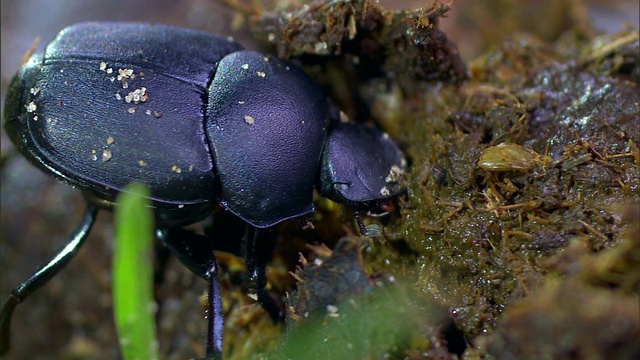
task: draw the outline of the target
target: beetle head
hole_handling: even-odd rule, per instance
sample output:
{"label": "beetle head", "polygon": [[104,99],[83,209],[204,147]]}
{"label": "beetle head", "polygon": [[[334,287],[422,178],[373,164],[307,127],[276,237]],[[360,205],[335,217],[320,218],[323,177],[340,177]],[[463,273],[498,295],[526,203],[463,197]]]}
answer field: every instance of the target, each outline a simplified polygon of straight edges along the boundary
{"label": "beetle head", "polygon": [[327,139],[322,157],[319,184],[319,192],[321,196],[342,203],[357,211],[382,211],[392,198],[403,192],[402,180],[406,167],[406,161],[402,152],[395,142],[385,133],[375,128],[362,124],[344,123],[336,121],[333,125]]}

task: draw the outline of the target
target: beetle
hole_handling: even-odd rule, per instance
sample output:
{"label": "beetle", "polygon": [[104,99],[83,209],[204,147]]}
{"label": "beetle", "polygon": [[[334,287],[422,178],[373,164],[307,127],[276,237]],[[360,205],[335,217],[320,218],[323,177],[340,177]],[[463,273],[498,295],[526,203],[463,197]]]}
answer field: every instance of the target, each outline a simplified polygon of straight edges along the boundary
{"label": "beetle", "polygon": [[358,216],[361,211],[375,211],[404,190],[400,180],[406,168],[405,156],[395,142],[378,128],[339,121],[322,91],[299,67],[270,56],[244,49],[233,40],[204,32],[170,26],[135,23],[90,22],[77,24],[63,29],[41,54],[34,54],[17,72],[7,92],[4,125],[12,142],[29,161],[52,176],[81,190],[88,205],[83,219],[56,256],[13,290],[0,315],[0,354],[9,350],[9,325],[16,306],[64,267],[82,246],[100,210],[113,210],[116,196],[131,182],[142,182],[150,188],[157,237],[189,269],[209,282],[207,358],[221,358],[223,315],[212,240],[182,228],[207,218],[218,205],[246,222],[244,238],[248,280],[261,306],[277,321],[284,316],[280,307],[266,292],[265,264],[270,256],[276,236],[269,228],[286,220],[304,217],[314,212],[313,191],[353,209],[363,234],[375,233],[363,225]]}

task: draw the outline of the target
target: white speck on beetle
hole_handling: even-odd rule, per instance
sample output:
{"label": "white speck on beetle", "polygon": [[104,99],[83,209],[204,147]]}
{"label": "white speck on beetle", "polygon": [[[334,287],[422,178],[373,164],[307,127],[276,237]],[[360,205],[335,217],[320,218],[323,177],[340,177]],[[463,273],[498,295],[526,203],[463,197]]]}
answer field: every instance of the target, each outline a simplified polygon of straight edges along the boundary
{"label": "white speck on beetle", "polygon": [[255,123],[255,119],[252,117],[248,115],[246,115],[245,117],[244,115],[244,120],[247,124],[252,125]]}
{"label": "white speck on beetle", "polygon": [[118,93],[116,93],[115,96],[116,100],[122,100],[122,96]]}
{"label": "white speck on beetle", "polygon": [[113,73],[113,69],[112,68],[108,68],[105,70],[107,74],[109,74]]}
{"label": "white speck on beetle", "polygon": [[245,69],[245,70],[249,68],[249,64],[248,63],[244,63],[246,64],[241,65],[241,68]]}
{"label": "white speck on beetle", "polygon": [[264,56],[263,59],[265,62],[269,62],[270,59],[268,58],[270,57]]}
{"label": "white speck on beetle", "polygon": [[242,101],[238,101],[238,104],[243,104],[246,102],[244,101],[240,100]]}
{"label": "white speck on beetle", "polygon": [[181,173],[181,169],[176,165],[173,165],[171,169],[171,171],[177,173]]}
{"label": "white speck on beetle", "polygon": [[265,72],[257,71],[256,74],[260,77],[264,77],[262,78],[266,77],[266,73]]}
{"label": "white speck on beetle", "polygon": [[140,160],[139,159],[138,164],[143,167],[148,165],[144,160]]}
{"label": "white speck on beetle", "polygon": [[36,111],[37,107],[35,103],[32,100],[26,107],[26,111],[30,113]]}
{"label": "white speck on beetle", "polygon": [[128,113],[132,114],[135,113],[136,109],[132,107],[127,110],[128,112]]}
{"label": "white speck on beetle", "polygon": [[347,114],[344,111],[340,110],[339,115],[339,119],[341,123],[347,123],[349,122],[349,118]]}
{"label": "white speck on beetle", "polygon": [[141,102],[145,102],[147,101],[149,97],[147,91],[148,90],[144,87],[137,89],[125,96],[125,101],[128,103],[134,102],[132,103],[137,104]]}
{"label": "white speck on beetle", "polygon": [[104,71],[106,71],[107,63],[103,61],[103,62],[100,63],[99,70]]}
{"label": "white speck on beetle", "polygon": [[404,173],[404,170],[397,165],[396,166],[395,164],[391,166],[389,173],[385,179],[385,182],[389,183],[393,182],[397,182]]}
{"label": "white speck on beetle", "polygon": [[97,156],[97,152],[94,148],[93,150],[91,150],[92,155],[91,158],[93,161],[97,161],[98,157]]}
{"label": "white speck on beetle", "polygon": [[116,140],[112,137],[110,135],[107,139],[107,141],[106,141],[108,145],[110,145],[114,143],[115,141]]}
{"label": "white speck on beetle", "polygon": [[151,115],[152,111],[151,113],[151,109],[150,111],[149,109],[145,111],[146,116],[147,115]]}
{"label": "white speck on beetle", "polygon": [[184,205],[183,204],[179,204],[178,207],[180,209],[184,208]]}
{"label": "white speck on beetle", "polygon": [[112,153],[110,150],[106,149],[104,150],[103,150],[101,158],[102,162],[106,162],[110,160],[112,157]]}
{"label": "white speck on beetle", "polygon": [[131,78],[132,79],[134,78],[133,69],[119,69],[118,72],[117,79],[120,81]]}
{"label": "white speck on beetle", "polygon": [[36,95],[40,90],[40,88],[32,88],[31,87],[30,92],[32,95]]}
{"label": "white speck on beetle", "polygon": [[386,196],[390,195],[390,191],[389,190],[386,186],[381,188],[380,193],[382,196]]}
{"label": "white speck on beetle", "polygon": [[135,77],[135,73],[134,75],[133,69],[118,69],[118,71],[117,80],[122,82],[122,88],[124,89],[128,88],[128,80],[133,80]]}
{"label": "white speck on beetle", "polygon": [[34,121],[38,121],[38,117],[36,114],[33,118]]}

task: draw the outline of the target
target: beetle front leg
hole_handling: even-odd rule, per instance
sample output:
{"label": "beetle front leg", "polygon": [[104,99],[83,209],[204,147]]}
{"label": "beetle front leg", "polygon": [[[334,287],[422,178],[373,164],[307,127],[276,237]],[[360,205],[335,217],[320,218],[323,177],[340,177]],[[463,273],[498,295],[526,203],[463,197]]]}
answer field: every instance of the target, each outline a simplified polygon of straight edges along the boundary
{"label": "beetle front leg", "polygon": [[48,262],[21,284],[14,288],[9,298],[4,305],[0,313],[0,355],[4,354],[10,349],[10,327],[12,315],[16,306],[23,301],[32,293],[48,282],[52,278],[67,264],[72,260],[86,240],[87,236],[95,221],[98,209],[94,206],[89,204],[86,211],[83,219],[79,226],[75,229],[66,245]]}
{"label": "beetle front leg", "polygon": [[284,318],[284,313],[282,308],[269,294],[265,289],[267,282],[265,270],[267,262],[271,256],[273,251],[276,239],[276,234],[267,230],[259,229],[247,224],[245,235],[245,256],[247,276],[250,288],[255,292],[256,299],[270,316],[274,322],[281,322]]}
{"label": "beetle front leg", "polygon": [[208,281],[208,301],[207,306],[208,328],[206,355],[207,360],[222,359],[224,319],[220,286],[217,276],[218,266],[213,251],[213,245],[208,237],[179,228],[157,230],[156,237],[175,254],[178,259],[194,273]]}
{"label": "beetle front leg", "polygon": [[214,263],[209,272],[208,303],[208,329],[206,355],[206,360],[215,360],[222,359],[223,351],[223,341],[224,319],[221,291],[219,282],[217,276],[217,271],[218,267],[214,257]]}
{"label": "beetle front leg", "polygon": [[184,265],[197,275],[209,281],[209,274],[210,270],[216,263],[213,251],[213,245],[211,240],[205,236],[180,228],[170,228],[168,229],[160,229],[156,231],[156,236],[160,242],[166,246],[180,261]]}

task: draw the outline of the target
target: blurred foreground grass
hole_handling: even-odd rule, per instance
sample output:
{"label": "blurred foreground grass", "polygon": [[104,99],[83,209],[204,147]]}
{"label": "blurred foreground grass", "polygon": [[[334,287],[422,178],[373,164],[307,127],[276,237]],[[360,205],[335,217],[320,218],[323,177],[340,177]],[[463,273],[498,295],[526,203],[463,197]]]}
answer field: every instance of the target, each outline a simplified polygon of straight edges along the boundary
{"label": "blurred foreground grass", "polygon": [[114,245],[113,278],[113,284],[114,314],[121,348],[124,359],[128,360],[137,359],[158,359],[158,342],[156,336],[155,310],[156,306],[153,296],[153,263],[152,259],[153,221],[148,199],[149,190],[145,185],[133,184],[128,187],[128,191],[119,196],[117,208],[115,212],[116,230],[116,241]]}

